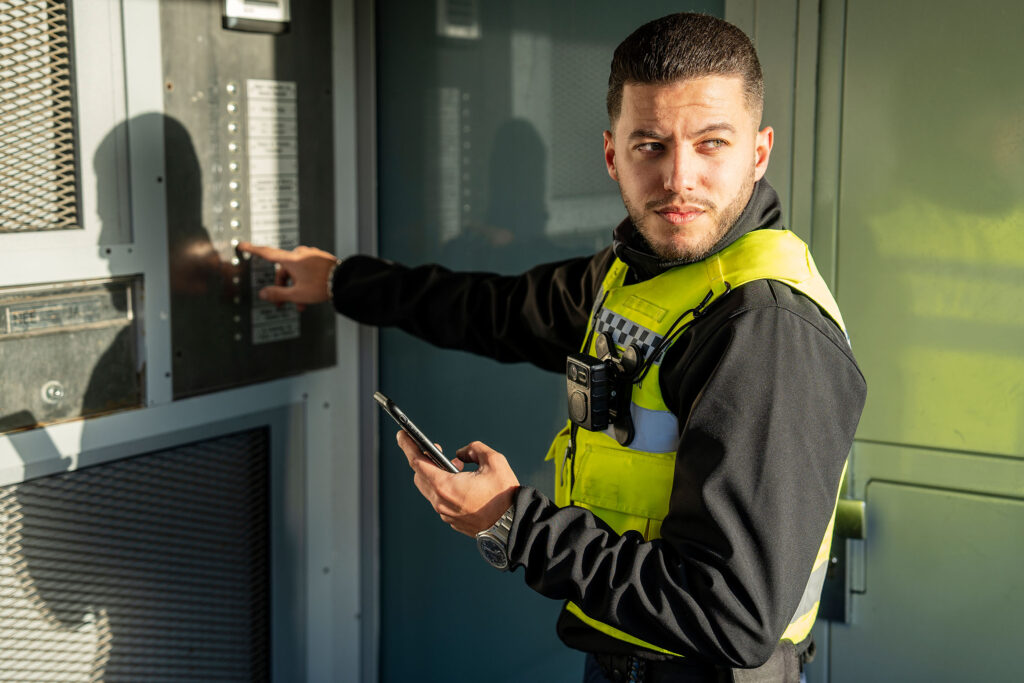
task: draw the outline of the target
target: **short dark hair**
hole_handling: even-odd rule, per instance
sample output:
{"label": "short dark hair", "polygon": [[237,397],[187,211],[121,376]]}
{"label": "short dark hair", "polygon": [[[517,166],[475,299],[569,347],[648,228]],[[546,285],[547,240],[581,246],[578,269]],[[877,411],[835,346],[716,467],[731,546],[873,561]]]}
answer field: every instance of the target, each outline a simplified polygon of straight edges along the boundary
{"label": "short dark hair", "polygon": [[623,88],[627,83],[648,84],[668,83],[702,77],[732,75],[742,77],[747,105],[759,121],[763,105],[763,76],[756,52],[749,38],[737,27],[719,18],[703,14],[677,13],[648,22],[637,29],[618,45],[612,58],[607,97],[607,107],[610,121],[613,126],[621,112]]}

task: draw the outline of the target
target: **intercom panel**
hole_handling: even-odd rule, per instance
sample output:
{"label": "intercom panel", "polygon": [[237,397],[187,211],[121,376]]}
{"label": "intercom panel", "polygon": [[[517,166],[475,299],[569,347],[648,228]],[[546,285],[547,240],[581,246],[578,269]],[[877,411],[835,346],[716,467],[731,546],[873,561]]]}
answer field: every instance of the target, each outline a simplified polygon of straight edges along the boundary
{"label": "intercom panel", "polygon": [[164,82],[164,124],[174,396],[178,398],[328,366],[335,363],[334,315],[328,306],[315,306],[301,312],[291,305],[276,307],[257,298],[258,289],[274,282],[274,266],[259,259],[242,259],[234,248],[241,240],[288,249],[304,243],[332,251],[334,227],[330,3],[300,3],[281,16],[288,21],[238,21],[238,5],[188,0],[162,0],[161,15]]}

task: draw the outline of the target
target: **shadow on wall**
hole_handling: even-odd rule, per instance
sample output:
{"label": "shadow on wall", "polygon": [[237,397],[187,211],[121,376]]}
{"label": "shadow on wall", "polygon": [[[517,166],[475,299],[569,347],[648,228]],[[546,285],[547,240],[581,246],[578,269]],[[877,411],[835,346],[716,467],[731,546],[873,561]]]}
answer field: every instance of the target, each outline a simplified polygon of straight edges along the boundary
{"label": "shadow on wall", "polygon": [[[189,585],[195,576],[217,576],[218,564],[231,565],[219,552],[231,554],[229,539],[214,540],[208,566],[182,566],[180,557],[195,558],[196,551],[174,551],[183,545],[205,548],[211,540],[198,537],[181,514],[195,514],[195,478],[172,476],[176,471],[190,471],[184,459],[197,457],[198,449],[183,448],[155,460],[115,462],[76,471],[41,428],[12,440],[26,466],[26,480],[43,473],[32,471],[33,463],[62,463],[61,472],[0,489],[0,627],[0,680],[25,680],[40,674],[48,679],[59,672],[67,680],[137,680],[138,671],[159,669],[171,678],[188,677],[198,660],[249,658],[250,665],[259,661],[234,635],[185,617],[204,611],[194,603],[208,593],[235,591],[232,579]],[[157,114],[148,114],[120,124],[102,140],[97,160],[132,130],[163,131],[168,149],[166,183],[187,187],[188,202],[168,207],[171,294],[199,303],[191,313],[199,328],[212,334],[226,322],[204,315],[204,297],[223,297],[232,274],[214,250],[201,218],[203,177],[189,132],[176,120]],[[123,387],[141,385],[127,381],[141,370],[136,361],[134,327],[123,327],[95,365],[81,401],[85,414],[97,414],[139,405],[139,396],[123,396]],[[116,178],[100,177],[101,245],[119,240],[117,207],[103,202]],[[206,535],[215,535],[232,510],[211,519]],[[174,628],[185,635],[174,642],[158,637],[160,628]],[[50,419],[23,412],[15,416],[23,425]],[[243,620],[249,610],[255,616],[267,606],[240,605]],[[81,443],[88,443],[92,423],[86,420]],[[250,476],[247,464],[239,464],[240,479]],[[239,577],[238,593],[245,593],[245,577]],[[244,557],[250,543],[238,538]],[[235,492],[227,489],[220,498],[229,499]]]}

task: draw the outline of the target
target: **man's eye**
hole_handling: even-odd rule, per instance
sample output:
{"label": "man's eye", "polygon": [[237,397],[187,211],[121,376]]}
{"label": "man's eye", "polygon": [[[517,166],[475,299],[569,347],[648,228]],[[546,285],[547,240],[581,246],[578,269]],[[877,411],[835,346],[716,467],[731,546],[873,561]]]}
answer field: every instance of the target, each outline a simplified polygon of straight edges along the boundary
{"label": "man's eye", "polygon": [[636,150],[642,152],[654,152],[661,151],[665,148],[661,143],[655,142],[649,142],[640,144],[635,147]]}
{"label": "man's eye", "polygon": [[707,150],[715,150],[727,146],[728,142],[722,139],[709,139],[700,142],[699,145],[700,147]]}

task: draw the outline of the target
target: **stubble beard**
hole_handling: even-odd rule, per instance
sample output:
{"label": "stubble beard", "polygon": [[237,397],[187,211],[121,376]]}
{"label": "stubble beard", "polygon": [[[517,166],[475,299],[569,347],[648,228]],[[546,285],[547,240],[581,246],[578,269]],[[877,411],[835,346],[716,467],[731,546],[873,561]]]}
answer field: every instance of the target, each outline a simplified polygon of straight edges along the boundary
{"label": "stubble beard", "polygon": [[[663,260],[693,263],[702,260],[712,253],[721,240],[735,224],[751,197],[754,183],[754,175],[752,171],[736,196],[720,213],[714,203],[700,198],[681,195],[670,195],[646,203],[643,210],[639,210],[626,197],[620,186],[623,201],[632,222],[651,250]],[[670,225],[654,212],[664,206],[687,203],[699,206],[715,220],[714,225],[692,246],[678,246],[674,240],[665,241],[657,239],[657,235],[670,233],[673,237],[692,228]],[[655,222],[661,225],[653,228]]]}

